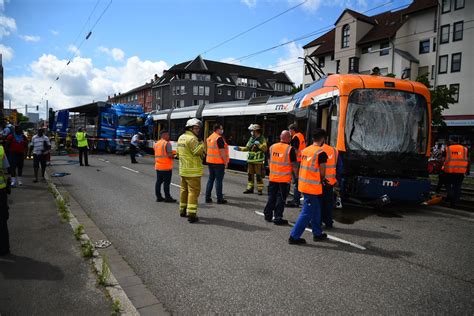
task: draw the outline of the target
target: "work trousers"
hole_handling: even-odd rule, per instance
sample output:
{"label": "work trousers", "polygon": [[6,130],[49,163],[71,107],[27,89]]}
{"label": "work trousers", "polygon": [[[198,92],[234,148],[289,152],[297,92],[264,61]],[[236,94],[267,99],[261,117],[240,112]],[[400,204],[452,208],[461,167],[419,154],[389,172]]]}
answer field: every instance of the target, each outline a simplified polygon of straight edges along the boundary
{"label": "work trousers", "polygon": [[296,173],[292,171],[292,181],[294,186],[293,203],[293,204],[298,205],[300,204],[301,194],[298,189],[298,176],[300,164],[301,163],[297,162],[297,168]]}
{"label": "work trousers", "polygon": [[323,223],[324,223],[326,227],[332,227],[333,225],[333,219],[334,197],[334,187],[330,185],[327,185],[323,186],[323,193],[321,201],[321,219]]}
{"label": "work trousers", "polygon": [[206,199],[211,199],[211,196],[214,183],[215,181],[217,201],[218,200],[219,201],[223,200],[223,180],[225,172],[225,165],[223,164],[214,164],[210,163],[208,164],[209,172],[209,177],[207,182],[206,191]]}
{"label": "work trousers", "polygon": [[274,217],[276,222],[283,219],[283,215],[285,203],[289,191],[290,183],[284,183],[274,182],[270,181],[268,188],[268,198],[267,203],[264,209],[264,215],[266,220],[270,220]]}
{"label": "work trousers", "polygon": [[187,215],[193,214],[197,214],[198,200],[199,195],[201,190],[201,177],[183,177],[182,175],[181,180],[180,203],[180,213],[184,213],[187,211]]}
{"label": "work trousers", "polygon": [[304,199],[303,207],[295,224],[295,225],[291,231],[290,236],[295,239],[299,239],[302,235],[309,222],[311,221],[312,232],[314,236],[321,236],[322,232],[320,225],[321,225],[321,195],[315,195],[311,194],[303,193]]}
{"label": "work trousers", "polygon": [[135,145],[131,144],[130,147],[130,154],[131,162],[134,163],[136,162],[137,147]]}
{"label": "work trousers", "polygon": [[162,198],[161,191],[161,186],[163,183],[163,187],[164,193],[166,198],[171,198],[170,191],[170,186],[172,174],[172,170],[156,170],[157,178],[155,185],[155,193],[157,198]]}
{"label": "work trousers", "polygon": [[254,180],[256,176],[257,188],[258,192],[262,192],[264,187],[264,183],[263,180],[265,176],[265,168],[263,163],[248,163],[248,179],[247,190],[252,190],[253,192],[254,186]]}
{"label": "work trousers", "polygon": [[79,160],[81,167],[83,164],[83,157],[86,167],[88,164],[88,148],[86,147],[78,147],[79,153]]}
{"label": "work trousers", "polygon": [[7,222],[9,217],[9,209],[7,201],[7,194],[6,189],[0,189],[0,255],[5,254],[10,251],[9,234]]}
{"label": "work trousers", "polygon": [[445,182],[447,193],[447,197],[452,207],[453,206],[454,206],[458,203],[461,196],[461,191],[462,183],[464,178],[464,174],[460,173],[445,173]]}
{"label": "work trousers", "polygon": [[10,170],[12,177],[17,177],[15,176],[21,177],[22,175],[23,168],[24,164],[24,153],[11,152],[10,156],[11,160],[10,161]]}

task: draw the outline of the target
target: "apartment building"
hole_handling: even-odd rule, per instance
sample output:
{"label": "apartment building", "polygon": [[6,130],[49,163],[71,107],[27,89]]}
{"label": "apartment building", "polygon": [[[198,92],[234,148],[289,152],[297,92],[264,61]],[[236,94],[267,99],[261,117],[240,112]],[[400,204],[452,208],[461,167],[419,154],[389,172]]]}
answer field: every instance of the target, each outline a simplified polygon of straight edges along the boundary
{"label": "apartment building", "polygon": [[115,95],[113,97],[109,96],[107,102],[110,103],[135,104],[138,104],[143,106],[145,112],[149,112],[153,110],[152,105],[152,87],[160,78],[155,73],[154,79],[151,79],[150,82],[136,88],[130,90],[124,93],[113,94]]}
{"label": "apartment building", "polygon": [[277,72],[203,59],[200,55],[193,60],[175,65],[164,72],[162,77],[153,86],[153,109],[159,110],[212,103],[230,101],[268,95],[273,96],[280,96],[290,94],[294,85],[285,72]]}
{"label": "apartment building", "polygon": [[[387,11],[371,17],[349,9],[344,10],[334,24],[334,28],[304,46],[304,53],[326,73],[354,73],[369,74],[374,67],[378,67],[383,75],[391,73],[398,78],[415,80],[419,75],[429,73],[430,82],[434,86],[456,87],[458,93],[455,97],[456,102],[442,113],[448,128],[443,134],[461,141],[473,141],[474,129],[474,82],[474,69],[472,62],[474,55],[474,0],[415,0],[405,8],[394,11]],[[307,86],[313,81],[306,66],[303,84]]]}

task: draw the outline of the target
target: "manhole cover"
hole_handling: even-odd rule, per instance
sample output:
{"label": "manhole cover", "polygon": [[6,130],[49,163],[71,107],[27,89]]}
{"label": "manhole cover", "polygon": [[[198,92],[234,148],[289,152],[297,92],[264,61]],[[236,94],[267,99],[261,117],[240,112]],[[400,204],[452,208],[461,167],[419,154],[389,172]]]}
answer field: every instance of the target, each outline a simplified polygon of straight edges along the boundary
{"label": "manhole cover", "polygon": [[101,249],[109,247],[111,244],[111,242],[107,240],[100,240],[96,242],[95,243],[95,248],[97,248]]}

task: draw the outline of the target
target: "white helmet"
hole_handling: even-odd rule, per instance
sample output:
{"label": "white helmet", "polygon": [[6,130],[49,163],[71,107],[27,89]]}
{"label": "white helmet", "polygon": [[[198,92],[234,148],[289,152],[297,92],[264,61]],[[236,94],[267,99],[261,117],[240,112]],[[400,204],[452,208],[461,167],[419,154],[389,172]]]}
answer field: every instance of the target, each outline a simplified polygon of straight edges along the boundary
{"label": "white helmet", "polygon": [[186,127],[190,127],[197,126],[202,127],[202,123],[199,119],[195,118],[191,118],[193,119],[189,119],[186,123]]}
{"label": "white helmet", "polygon": [[261,128],[262,127],[258,124],[251,124],[248,128],[249,132],[250,131],[260,130]]}

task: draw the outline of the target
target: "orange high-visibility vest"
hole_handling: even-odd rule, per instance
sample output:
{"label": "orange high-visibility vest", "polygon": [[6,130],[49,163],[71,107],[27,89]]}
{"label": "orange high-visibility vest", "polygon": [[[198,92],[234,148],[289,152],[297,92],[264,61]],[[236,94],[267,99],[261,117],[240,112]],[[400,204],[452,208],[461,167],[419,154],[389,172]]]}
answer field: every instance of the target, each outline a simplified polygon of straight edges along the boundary
{"label": "orange high-visibility vest", "polygon": [[336,169],[338,156],[338,152],[336,148],[333,147],[326,144],[325,143],[322,147],[322,148],[326,154],[327,154],[328,158],[326,165],[325,179],[327,179],[330,185],[334,186],[337,182],[336,175]]}
{"label": "orange high-visibility vest", "polygon": [[469,161],[468,156],[468,152],[467,148],[461,145],[452,145],[447,147],[446,152],[446,159],[444,164],[443,169],[445,173],[459,173],[463,174],[467,172],[467,169]]}
{"label": "orange high-visibility vest", "polygon": [[322,180],[321,182],[320,165],[318,159],[318,155],[324,151],[320,146],[312,145],[305,148],[302,153],[302,158],[299,171],[298,188],[299,192],[316,195],[321,195],[323,191]]}
{"label": "orange high-visibility vest", "polygon": [[293,134],[293,138],[297,137],[299,140],[299,148],[295,148],[297,157],[297,161],[300,162],[301,160],[301,154],[302,152],[306,147],[305,139],[303,134],[299,132],[294,135]]}
{"label": "orange high-visibility vest", "polygon": [[155,170],[161,170],[163,171],[168,170],[172,170],[173,168],[173,158],[169,158],[172,153],[167,151],[167,146],[169,142],[162,139],[159,140],[159,141],[155,143],[154,147],[155,159]]}
{"label": "orange high-visibility vest", "polygon": [[[222,136],[215,132],[214,131],[207,139],[207,152],[206,161],[207,163],[218,164],[224,164],[228,162],[229,161],[223,161],[225,160],[221,157],[220,150],[217,144],[218,139],[222,137]],[[224,140],[224,149],[225,149],[227,153],[227,158],[228,156],[228,146],[224,139],[225,138],[221,138]]]}
{"label": "orange high-visibility vest", "polygon": [[288,144],[280,142],[275,144],[271,146],[269,151],[270,153],[269,165],[270,173],[269,178],[271,182],[286,183],[291,183],[292,168],[292,164],[290,158],[290,152],[292,147]]}

